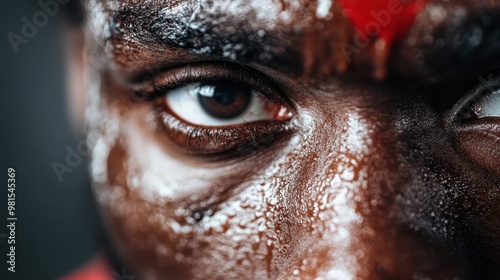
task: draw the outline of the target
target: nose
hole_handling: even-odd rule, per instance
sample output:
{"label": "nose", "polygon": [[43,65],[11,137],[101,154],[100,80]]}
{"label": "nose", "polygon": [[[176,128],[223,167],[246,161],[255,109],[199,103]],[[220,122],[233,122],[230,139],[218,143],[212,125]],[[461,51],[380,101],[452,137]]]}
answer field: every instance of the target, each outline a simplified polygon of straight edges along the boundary
{"label": "nose", "polygon": [[297,214],[293,219],[283,222],[295,227],[297,249],[280,279],[456,279],[463,279],[464,275],[460,263],[438,237],[431,235],[414,220],[408,208],[411,199],[405,196],[405,190],[418,188],[412,166],[407,159],[410,152],[400,134],[401,130],[396,103],[380,96],[357,98],[352,96],[331,100],[326,98],[316,107],[321,109],[306,115],[303,121],[310,124],[303,133],[305,139],[313,140],[316,148],[310,148],[308,162],[303,168],[302,183],[293,190],[295,199],[300,198],[297,203],[288,203],[288,212]]}

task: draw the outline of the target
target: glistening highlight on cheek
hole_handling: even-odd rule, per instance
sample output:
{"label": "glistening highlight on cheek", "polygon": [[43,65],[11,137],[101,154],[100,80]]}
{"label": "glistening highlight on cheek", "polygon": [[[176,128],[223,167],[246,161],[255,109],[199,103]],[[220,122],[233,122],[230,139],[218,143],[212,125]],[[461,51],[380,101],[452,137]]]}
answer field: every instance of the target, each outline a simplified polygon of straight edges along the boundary
{"label": "glistening highlight on cheek", "polygon": [[[195,166],[182,166],[182,160],[160,148],[165,144],[151,139],[154,133],[145,121],[145,108],[129,115],[122,121],[123,129],[109,155],[123,164],[110,166],[108,178],[117,178],[107,183],[113,188],[103,189],[110,195],[104,196],[117,199],[113,204],[103,203],[110,206],[113,218],[121,221],[118,234],[123,236],[123,246],[132,250],[131,255],[153,254],[173,265],[177,263],[193,266],[191,273],[198,278],[205,278],[209,275],[248,277],[248,270],[253,270],[252,278],[275,278],[285,272],[291,275],[311,275],[319,271],[326,275],[331,274],[354,275],[356,263],[353,259],[335,263],[336,268],[328,267],[329,246],[313,245],[323,252],[319,255],[307,249],[316,242],[312,237],[304,239],[301,235],[320,236],[329,235],[325,242],[329,244],[333,239],[337,251],[349,252],[352,240],[349,233],[351,226],[361,222],[352,200],[352,195],[359,186],[356,180],[361,176],[355,158],[360,158],[371,141],[368,135],[362,136],[368,130],[360,119],[354,115],[349,118],[347,132],[340,145],[347,148],[350,141],[355,141],[358,149],[352,149],[353,154],[344,154],[332,150],[328,157],[310,158],[311,153],[319,154],[318,147],[307,145],[308,138],[325,141],[314,132],[319,127],[311,127],[302,133],[293,137],[284,149],[285,153],[260,170],[254,168],[251,175],[244,180],[236,181],[232,179],[231,185],[220,181],[220,176],[233,177],[241,176],[243,170],[227,169],[213,169],[197,172]],[[295,162],[309,162],[315,166],[330,166],[327,170],[337,175],[332,181],[313,166],[306,170]],[[141,252],[141,246],[132,246],[127,236],[143,236],[142,232],[153,233],[142,242],[146,252]],[[231,195],[224,201],[211,201],[223,188],[230,189]],[[279,256],[291,258],[292,262],[283,262]],[[224,269],[212,264],[224,262]],[[335,209],[336,214],[331,215],[330,209]],[[202,177],[204,182],[193,182]],[[116,176],[127,176],[123,180]],[[157,240],[152,244],[146,240]],[[303,188],[308,184],[313,188]],[[211,193],[206,198],[204,192]],[[315,125],[311,120],[305,122]],[[283,172],[284,165],[288,171]]]}

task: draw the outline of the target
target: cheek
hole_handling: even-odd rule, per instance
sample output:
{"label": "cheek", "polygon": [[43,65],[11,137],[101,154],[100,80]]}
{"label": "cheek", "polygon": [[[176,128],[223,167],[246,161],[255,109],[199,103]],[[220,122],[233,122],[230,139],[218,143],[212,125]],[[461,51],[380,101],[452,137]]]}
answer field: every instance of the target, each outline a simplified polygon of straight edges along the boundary
{"label": "cheek", "polygon": [[[438,263],[439,255],[431,253],[437,260],[413,255],[414,252],[430,252],[432,248],[423,249],[413,234],[400,233],[398,227],[401,221],[395,200],[407,182],[400,160],[393,156],[398,153],[392,130],[379,124],[371,124],[359,114],[346,112],[334,121],[319,122],[317,114],[302,112],[300,127],[306,128],[281,143],[281,147],[257,152],[244,160],[213,163],[204,162],[185,155],[167,145],[167,140],[149,119],[150,108],[137,106],[130,110],[109,110],[95,148],[92,165],[96,193],[117,246],[126,262],[131,264],[148,279],[161,279],[166,274],[178,279],[205,279],[209,278],[252,279],[280,278],[295,279],[323,276],[327,278],[369,278],[376,267],[382,267],[384,271],[400,278],[407,278],[416,269]],[[404,257],[408,265],[403,268],[396,265],[396,259]]]}
{"label": "cheek", "polygon": [[[151,276],[176,272],[182,278],[186,267],[194,277],[201,278],[217,275],[235,278],[247,277],[250,272],[255,279],[275,278],[282,273],[293,275],[297,272],[317,271],[329,267],[332,251],[346,255],[351,248],[351,228],[361,221],[354,198],[359,190],[366,189],[366,174],[360,164],[365,148],[371,141],[367,134],[368,130],[356,115],[349,116],[341,138],[326,154],[312,143],[323,140],[314,135],[327,135],[310,122],[309,130],[293,137],[277,156],[268,161],[256,159],[250,173],[248,164],[228,167],[214,165],[210,168],[190,162],[186,157],[164,146],[162,137],[147,122],[148,108],[124,111],[128,114],[110,114],[107,122],[118,123],[119,127],[110,126],[105,129],[94,152],[93,169],[102,169],[101,181],[96,181],[96,192],[111,229],[126,259]],[[337,264],[339,272],[354,263],[348,258]]]}

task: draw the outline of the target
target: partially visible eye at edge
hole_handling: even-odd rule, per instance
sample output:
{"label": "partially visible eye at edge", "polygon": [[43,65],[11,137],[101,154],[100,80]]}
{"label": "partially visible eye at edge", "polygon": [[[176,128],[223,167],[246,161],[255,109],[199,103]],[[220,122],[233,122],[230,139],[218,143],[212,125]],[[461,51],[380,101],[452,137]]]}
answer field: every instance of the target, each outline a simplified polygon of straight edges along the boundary
{"label": "partially visible eye at edge", "polygon": [[455,120],[461,123],[465,123],[473,120],[492,117],[493,118],[500,118],[500,75],[498,76],[490,76],[487,80],[481,76],[479,78],[480,84],[463,97],[455,106],[451,113],[451,114]]}
{"label": "partially visible eye at edge", "polygon": [[480,77],[480,84],[473,90],[459,101],[451,112],[450,116],[456,132],[456,147],[470,160],[489,171],[500,175],[500,76],[496,75],[492,75],[487,79]]}
{"label": "partially visible eye at edge", "polygon": [[473,110],[477,118],[492,117],[500,117],[500,88],[499,88],[489,95],[484,97],[478,102],[474,105]]}

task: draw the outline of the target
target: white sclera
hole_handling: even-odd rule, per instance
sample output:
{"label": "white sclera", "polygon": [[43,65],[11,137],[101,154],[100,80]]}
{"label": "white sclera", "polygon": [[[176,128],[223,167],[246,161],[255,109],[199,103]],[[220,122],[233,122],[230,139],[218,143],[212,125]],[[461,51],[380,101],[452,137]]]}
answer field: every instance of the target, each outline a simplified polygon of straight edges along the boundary
{"label": "white sclera", "polygon": [[487,96],[486,96],[477,104],[480,108],[479,112],[477,112],[477,114],[478,118],[491,117],[500,117],[500,90],[498,90],[492,93]]}
{"label": "white sclera", "polygon": [[243,113],[236,117],[229,119],[219,119],[208,114],[203,108],[198,98],[198,93],[204,96],[212,96],[214,88],[212,85],[202,85],[198,83],[194,83],[174,89],[167,93],[165,97],[166,103],[173,112],[183,121],[194,125],[218,127],[222,127],[264,120],[273,120],[272,112],[266,111],[266,102],[271,102],[259,93],[255,91],[252,91],[251,101]]}

